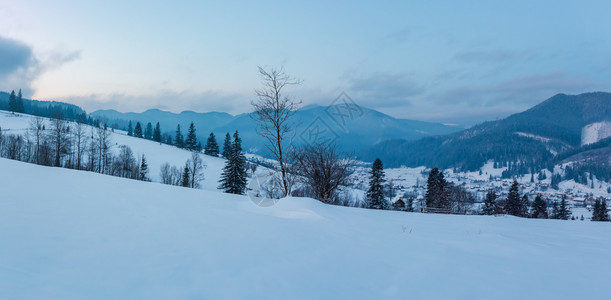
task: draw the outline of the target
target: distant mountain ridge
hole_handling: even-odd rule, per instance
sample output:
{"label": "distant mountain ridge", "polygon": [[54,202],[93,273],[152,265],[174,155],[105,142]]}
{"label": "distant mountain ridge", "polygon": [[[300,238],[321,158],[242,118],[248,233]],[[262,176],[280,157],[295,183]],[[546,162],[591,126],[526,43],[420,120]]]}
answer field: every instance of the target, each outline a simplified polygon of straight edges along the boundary
{"label": "distant mountain ridge", "polygon": [[[558,94],[523,112],[515,114],[501,120],[485,122],[462,131],[443,136],[429,137],[414,141],[400,140],[391,140],[382,142],[369,149],[363,158],[369,160],[379,155],[390,166],[437,166],[443,168],[454,167],[469,170],[476,170],[489,160],[500,162],[527,162],[534,168],[540,168],[552,161],[557,154],[581,148],[588,126],[598,128],[594,134],[595,138],[589,137],[589,142],[594,143],[611,135],[604,124],[611,121],[611,93],[596,92],[577,95]],[[598,123],[603,125],[591,126]]]}
{"label": "distant mountain ridge", "polygon": [[[341,147],[347,151],[357,154],[379,142],[389,139],[399,139],[413,140],[423,137],[451,133],[462,129],[461,127],[442,124],[404,119],[398,119],[368,108],[358,107],[358,111],[351,116],[334,116],[334,106],[326,107],[314,105],[309,105],[297,111],[293,120],[296,125],[295,143],[306,143],[311,142],[309,134],[306,138],[306,132],[315,127],[326,131],[326,138],[333,140]],[[203,140],[213,131],[219,140],[228,132],[239,130],[245,149],[262,151],[265,147],[262,142],[262,138],[256,133],[256,124],[249,114],[232,115],[220,112],[198,113],[187,111],[178,114],[156,109],[152,109],[141,113],[122,113],[112,110],[97,110],[90,115],[96,119],[105,120],[110,124],[122,128],[126,128],[129,121],[146,124],[159,122],[164,132],[173,133],[179,123],[184,132],[192,121],[197,129],[198,139]]]}

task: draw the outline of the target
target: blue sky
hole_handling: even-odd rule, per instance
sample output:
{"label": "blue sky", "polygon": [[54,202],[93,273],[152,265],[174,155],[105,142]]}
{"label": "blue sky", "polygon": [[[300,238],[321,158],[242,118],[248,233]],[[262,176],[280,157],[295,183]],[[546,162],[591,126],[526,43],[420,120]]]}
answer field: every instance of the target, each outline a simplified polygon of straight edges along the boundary
{"label": "blue sky", "polygon": [[70,1],[0,0],[0,90],[23,88],[26,96],[46,100],[63,100],[80,105],[89,111],[111,107],[122,111],[143,111],[149,108],[161,108],[177,112],[181,110],[246,112],[259,82],[256,66],[284,66],[288,73],[303,80],[303,84],[289,91],[306,104],[327,104],[344,91],[359,104],[399,117],[468,125],[518,112],[561,92],[571,94],[592,91],[611,91],[611,1],[605,1],[325,1],[125,1]]}

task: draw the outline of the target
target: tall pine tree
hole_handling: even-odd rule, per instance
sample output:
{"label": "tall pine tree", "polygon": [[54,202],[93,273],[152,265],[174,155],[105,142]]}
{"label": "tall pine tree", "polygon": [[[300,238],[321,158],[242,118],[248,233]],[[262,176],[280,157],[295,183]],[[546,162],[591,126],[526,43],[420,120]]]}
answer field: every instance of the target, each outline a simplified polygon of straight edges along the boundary
{"label": "tall pine tree", "polygon": [[385,181],[385,176],[382,161],[377,157],[372,166],[370,173],[369,184],[369,188],[366,194],[366,198],[367,202],[369,208],[376,209],[382,209],[386,210],[390,208],[390,206],[386,198],[384,197],[383,184]]}
{"label": "tall pine tree", "polygon": [[234,139],[231,148],[231,152],[227,160],[219,181],[220,184],[218,188],[222,190],[226,193],[239,194],[244,194],[246,189],[247,179],[246,160],[241,148],[241,140],[237,130],[234,134]]}
{"label": "tall pine tree", "polygon": [[197,146],[196,130],[193,122],[192,121],[189,127],[187,137],[185,140],[185,148],[191,151],[196,151],[198,147]]}
{"label": "tall pine tree", "polygon": [[184,147],[184,139],[181,131],[181,127],[180,124],[178,124],[176,130],[174,141],[175,146],[182,148]]}
{"label": "tall pine tree", "polygon": [[153,138],[153,128],[151,123],[149,121],[146,126],[146,128],[144,132],[144,138],[149,140]]}
{"label": "tall pine tree", "polygon": [[157,122],[153,132],[153,140],[159,142],[161,142],[161,135],[160,124],[161,123]]}
{"label": "tall pine tree", "polygon": [[183,171],[182,177],[181,184],[183,187],[190,187],[190,175],[189,164],[187,163],[184,168]]}
{"label": "tall pine tree", "polygon": [[222,156],[227,159],[229,159],[230,156],[232,151],[231,146],[231,137],[229,133],[226,133],[226,135],[224,141]]}
{"label": "tall pine tree", "polygon": [[218,156],[219,152],[219,147],[216,140],[214,133],[210,133],[210,134],[207,140],[206,145],[204,149],[204,154],[212,156]]}
{"label": "tall pine tree", "polygon": [[142,155],[141,163],[139,173],[139,177],[138,179],[142,181],[149,181],[148,175],[149,171],[148,168],[148,164],[144,155]]}
{"label": "tall pine tree", "polygon": [[447,192],[448,184],[445,179],[443,173],[437,167],[433,167],[430,172],[427,181],[427,190],[425,196],[426,204],[427,208],[433,208],[448,209],[450,205],[449,197]]}
{"label": "tall pine tree", "polygon": [[25,113],[24,105],[23,101],[22,92],[20,88],[19,91],[17,95],[16,102],[16,112],[23,113]]}
{"label": "tall pine tree", "polygon": [[143,138],[143,134],[142,129],[140,122],[137,122],[134,131],[134,136],[139,138]]}
{"label": "tall pine tree", "polygon": [[15,90],[11,91],[9,98],[8,106],[8,110],[12,112],[13,113],[18,112],[17,109],[17,103],[16,96],[14,91]]}
{"label": "tall pine tree", "polygon": [[130,119],[128,126],[127,132],[128,136],[133,136],[133,127],[132,122]]}
{"label": "tall pine tree", "polygon": [[505,207],[505,213],[516,216],[522,216],[523,211],[522,206],[522,202],[520,198],[519,192],[519,188],[518,183],[516,179],[514,179],[513,183],[509,190],[509,195],[508,195]]}

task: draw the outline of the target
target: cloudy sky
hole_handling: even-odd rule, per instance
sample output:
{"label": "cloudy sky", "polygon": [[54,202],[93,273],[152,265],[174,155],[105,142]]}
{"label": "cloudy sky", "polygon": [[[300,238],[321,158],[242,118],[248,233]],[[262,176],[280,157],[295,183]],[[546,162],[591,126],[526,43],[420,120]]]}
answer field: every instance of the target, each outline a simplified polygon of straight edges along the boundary
{"label": "cloudy sky", "polygon": [[25,97],[72,102],[90,111],[105,108],[137,112],[152,108],[160,108],[178,112],[183,110],[206,111],[246,112],[259,82],[256,66],[284,66],[288,73],[303,80],[303,84],[289,91],[306,104],[328,104],[344,90],[357,103],[398,117],[468,125],[518,112],[561,92],[572,94],[591,91],[611,91],[611,1],[520,1],[242,1],[164,1],[0,0],[0,91],[23,88]]}

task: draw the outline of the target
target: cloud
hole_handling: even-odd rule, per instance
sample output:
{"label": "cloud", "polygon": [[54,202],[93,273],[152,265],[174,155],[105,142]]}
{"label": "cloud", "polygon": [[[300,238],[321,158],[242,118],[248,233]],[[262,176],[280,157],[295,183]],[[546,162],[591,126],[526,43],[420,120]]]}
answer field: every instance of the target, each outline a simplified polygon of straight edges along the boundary
{"label": "cloud", "polygon": [[5,90],[22,89],[25,96],[33,94],[33,84],[41,75],[50,70],[56,69],[67,63],[76,60],[81,56],[79,51],[66,53],[59,51],[54,51],[37,56],[31,47],[22,42],[0,36],[0,80],[1,82],[0,89]]}
{"label": "cloud", "polygon": [[542,101],[558,93],[578,93],[590,91],[600,85],[599,83],[585,78],[569,76],[563,72],[556,71],[543,74],[535,74],[523,76],[517,76],[493,85],[480,87],[466,86],[461,86],[449,89],[442,93],[431,97],[433,101],[439,104],[450,104],[467,106],[474,108],[483,106],[516,105],[524,104],[531,105]]}
{"label": "cloud", "polygon": [[524,54],[505,50],[495,49],[497,50],[489,50],[467,51],[459,52],[454,55],[453,60],[456,61],[466,63],[493,63],[506,62],[517,58],[522,56]]}
{"label": "cloud", "polygon": [[405,106],[409,106],[411,97],[423,94],[425,90],[423,86],[419,84],[408,75],[404,74],[380,73],[365,77],[356,77],[348,78],[348,82],[349,86],[347,91],[353,99],[361,105],[368,107],[379,108],[383,108]]}
{"label": "cloud", "polygon": [[235,114],[241,113],[250,108],[250,104],[251,96],[234,93],[229,93],[218,91],[195,92],[187,90],[183,91],[163,90],[158,90],[149,94],[133,95],[119,93],[99,94],[93,94],[78,96],[70,96],[60,100],[79,105],[90,112],[100,109],[114,109],[123,112],[141,112],[148,109],[155,108],[176,112],[180,112],[186,110],[191,110],[201,112],[217,111]]}

